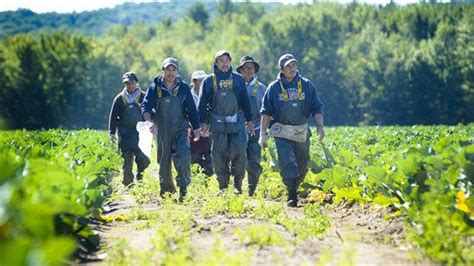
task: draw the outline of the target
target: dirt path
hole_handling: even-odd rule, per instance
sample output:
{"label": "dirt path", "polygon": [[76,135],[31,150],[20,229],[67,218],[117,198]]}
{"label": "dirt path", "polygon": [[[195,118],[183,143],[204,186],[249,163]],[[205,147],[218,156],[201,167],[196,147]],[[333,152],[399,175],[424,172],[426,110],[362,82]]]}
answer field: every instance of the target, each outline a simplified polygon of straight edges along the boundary
{"label": "dirt path", "polygon": [[[179,255],[179,245],[184,245],[188,251],[185,256],[190,265],[202,264],[263,265],[348,265],[406,265],[421,264],[425,265],[433,263],[417,254],[404,242],[403,218],[384,219],[391,213],[386,209],[377,209],[372,206],[359,206],[355,204],[340,204],[335,207],[323,207],[322,212],[329,220],[331,225],[320,237],[312,237],[302,240],[286,226],[277,221],[271,222],[265,219],[246,216],[237,217],[227,214],[216,214],[207,218],[202,215],[201,205],[184,211],[190,211],[191,223],[187,241],[175,238],[167,244],[167,252]],[[97,255],[106,258],[102,261],[87,264],[145,264],[154,265],[166,258],[162,251],[157,247],[160,224],[154,223],[154,216],[159,217],[165,213],[164,205],[158,199],[142,204],[138,203],[135,195],[125,192],[111,204],[113,210],[106,214],[110,217],[129,217],[123,221],[113,221],[99,228],[103,243],[103,250]],[[282,207],[283,203],[265,200],[265,204],[279,206],[286,219],[304,220],[304,207],[294,208]],[[242,240],[241,236],[249,233],[252,228],[257,235],[261,231],[269,231],[272,238],[267,244],[260,244]],[[188,203],[181,204],[173,203],[172,208],[186,208]],[[257,199],[248,199],[250,205],[257,205]],[[138,217],[144,214],[152,214],[147,217]],[[270,244],[274,239],[276,244]],[[173,250],[172,245],[178,246]],[[238,235],[239,230],[244,233]],[[175,264],[180,265],[179,260]]]}

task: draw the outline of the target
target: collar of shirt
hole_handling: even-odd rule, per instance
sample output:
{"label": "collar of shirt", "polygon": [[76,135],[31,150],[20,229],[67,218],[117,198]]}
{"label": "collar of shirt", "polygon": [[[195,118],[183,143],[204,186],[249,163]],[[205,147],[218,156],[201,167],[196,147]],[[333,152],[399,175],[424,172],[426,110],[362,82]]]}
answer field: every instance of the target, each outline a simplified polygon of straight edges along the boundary
{"label": "collar of shirt", "polygon": [[257,76],[254,76],[251,81],[247,82],[246,83],[247,88],[252,87],[253,87],[253,86],[257,80]]}
{"label": "collar of shirt", "polygon": [[130,103],[134,102],[137,97],[139,97],[141,89],[140,89],[138,85],[135,91],[131,94],[128,92],[126,87],[125,86],[122,92],[122,93],[125,97],[128,103]]}
{"label": "collar of shirt", "polygon": [[170,92],[166,86],[166,81],[165,83],[164,77],[161,77],[160,84],[162,86],[160,86],[163,90],[168,91],[169,94],[172,95],[179,85],[180,84],[180,80],[179,75],[175,80],[175,82]]}
{"label": "collar of shirt", "polygon": [[195,91],[195,87],[193,86],[192,85],[191,92],[191,93],[193,97],[196,107],[198,106],[199,102],[199,96],[201,95],[202,91],[202,87],[199,88],[199,94]]}

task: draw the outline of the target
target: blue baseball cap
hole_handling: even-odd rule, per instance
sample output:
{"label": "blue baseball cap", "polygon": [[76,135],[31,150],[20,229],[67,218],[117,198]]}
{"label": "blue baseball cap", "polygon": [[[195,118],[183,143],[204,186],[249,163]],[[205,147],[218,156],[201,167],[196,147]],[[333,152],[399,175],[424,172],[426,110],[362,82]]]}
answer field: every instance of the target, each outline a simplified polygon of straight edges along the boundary
{"label": "blue baseball cap", "polygon": [[280,68],[282,68],[292,62],[298,62],[292,54],[283,54],[279,59],[278,64]]}

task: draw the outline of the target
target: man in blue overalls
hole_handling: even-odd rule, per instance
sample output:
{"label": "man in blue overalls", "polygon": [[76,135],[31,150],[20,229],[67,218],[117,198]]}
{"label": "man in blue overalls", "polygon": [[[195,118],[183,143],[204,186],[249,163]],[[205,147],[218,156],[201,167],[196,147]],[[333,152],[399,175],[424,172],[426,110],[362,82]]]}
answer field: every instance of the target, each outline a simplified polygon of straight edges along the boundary
{"label": "man in blue overalls", "polygon": [[136,178],[138,182],[142,179],[143,173],[150,163],[149,158],[139,149],[138,144],[139,137],[136,129],[136,125],[139,121],[143,121],[140,106],[144,98],[144,92],[139,88],[137,73],[131,72],[126,72],[121,79],[125,87],[114,99],[109,118],[109,137],[115,141],[116,131],[118,131],[118,143],[124,163],[122,168],[123,172],[123,184],[127,186],[132,184],[134,180],[134,176],[132,171],[134,158],[137,165],[137,173]]}
{"label": "man in blue overalls", "polygon": [[240,60],[240,64],[236,69],[238,73],[242,74],[245,81],[247,93],[249,97],[250,104],[252,112],[252,122],[255,133],[253,136],[249,136],[247,147],[247,163],[248,185],[248,192],[250,196],[254,195],[262,170],[260,163],[261,159],[261,148],[258,143],[260,128],[260,110],[262,103],[262,99],[266,89],[264,85],[258,81],[256,74],[259,70],[260,66],[250,55],[245,55]]}
{"label": "man in blue overalls", "polygon": [[211,133],[212,145],[212,155],[214,171],[218,179],[220,191],[224,191],[228,186],[231,174],[234,178],[234,187],[237,193],[242,193],[242,180],[244,176],[247,163],[246,152],[248,137],[248,132],[253,136],[252,114],[249,99],[246,91],[245,82],[241,75],[232,71],[230,53],[224,50],[216,52],[214,62],[213,73],[203,81],[202,85],[203,89],[199,102],[199,109],[201,125],[204,132],[209,129]]}
{"label": "man in blue overalls", "polygon": [[[277,149],[280,173],[287,188],[288,192],[288,197],[287,206],[292,207],[297,207],[297,190],[299,186],[303,181],[307,172],[307,163],[309,158],[310,136],[310,132],[308,128],[307,121],[310,115],[314,116],[316,122],[317,132],[320,140],[324,139],[323,116],[323,105],[319,97],[315,87],[311,81],[299,75],[297,67],[297,61],[293,55],[289,54],[281,55],[278,63],[280,70],[277,80],[273,81],[269,86],[265,94],[261,111],[262,116],[259,143],[262,147],[266,145],[266,131],[273,117],[271,132],[274,127],[280,129],[275,134],[275,141]],[[304,131],[302,138],[297,135]]]}
{"label": "man in blue overalls", "polygon": [[142,110],[145,120],[153,123],[150,129],[153,134],[157,134],[157,143],[160,183],[160,195],[163,196],[167,193],[174,193],[176,189],[172,178],[171,159],[177,172],[176,182],[180,189],[179,194],[179,200],[182,201],[186,194],[188,184],[191,182],[190,177],[190,168],[191,154],[188,139],[188,129],[191,123],[195,136],[195,141],[199,140],[200,134],[200,126],[198,113],[193,99],[189,85],[178,75],[179,64],[177,59],[170,57],[164,60],[162,64],[162,75],[155,77],[153,82],[149,87],[145,95],[145,99],[142,105]]}

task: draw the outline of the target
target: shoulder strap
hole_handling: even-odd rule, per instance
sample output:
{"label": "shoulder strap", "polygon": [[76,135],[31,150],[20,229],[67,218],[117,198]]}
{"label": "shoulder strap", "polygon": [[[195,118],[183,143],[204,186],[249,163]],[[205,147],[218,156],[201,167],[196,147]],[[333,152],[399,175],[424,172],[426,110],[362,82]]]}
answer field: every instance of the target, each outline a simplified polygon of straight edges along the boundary
{"label": "shoulder strap", "polygon": [[120,94],[120,95],[124,105],[128,104],[127,103],[127,102],[126,98],[123,93]]}
{"label": "shoulder strap", "polygon": [[216,76],[213,72],[211,75],[213,84],[213,88],[216,93],[218,89]]}
{"label": "shoulder strap", "polygon": [[[297,90],[298,100],[303,100],[302,89],[302,82],[300,78],[297,83]],[[281,81],[279,81],[282,93],[282,95],[284,99],[284,101],[288,101],[289,99],[288,94]]]}
{"label": "shoulder strap", "polygon": [[251,94],[255,97],[260,86],[260,84],[257,80],[254,84],[253,93]]}

